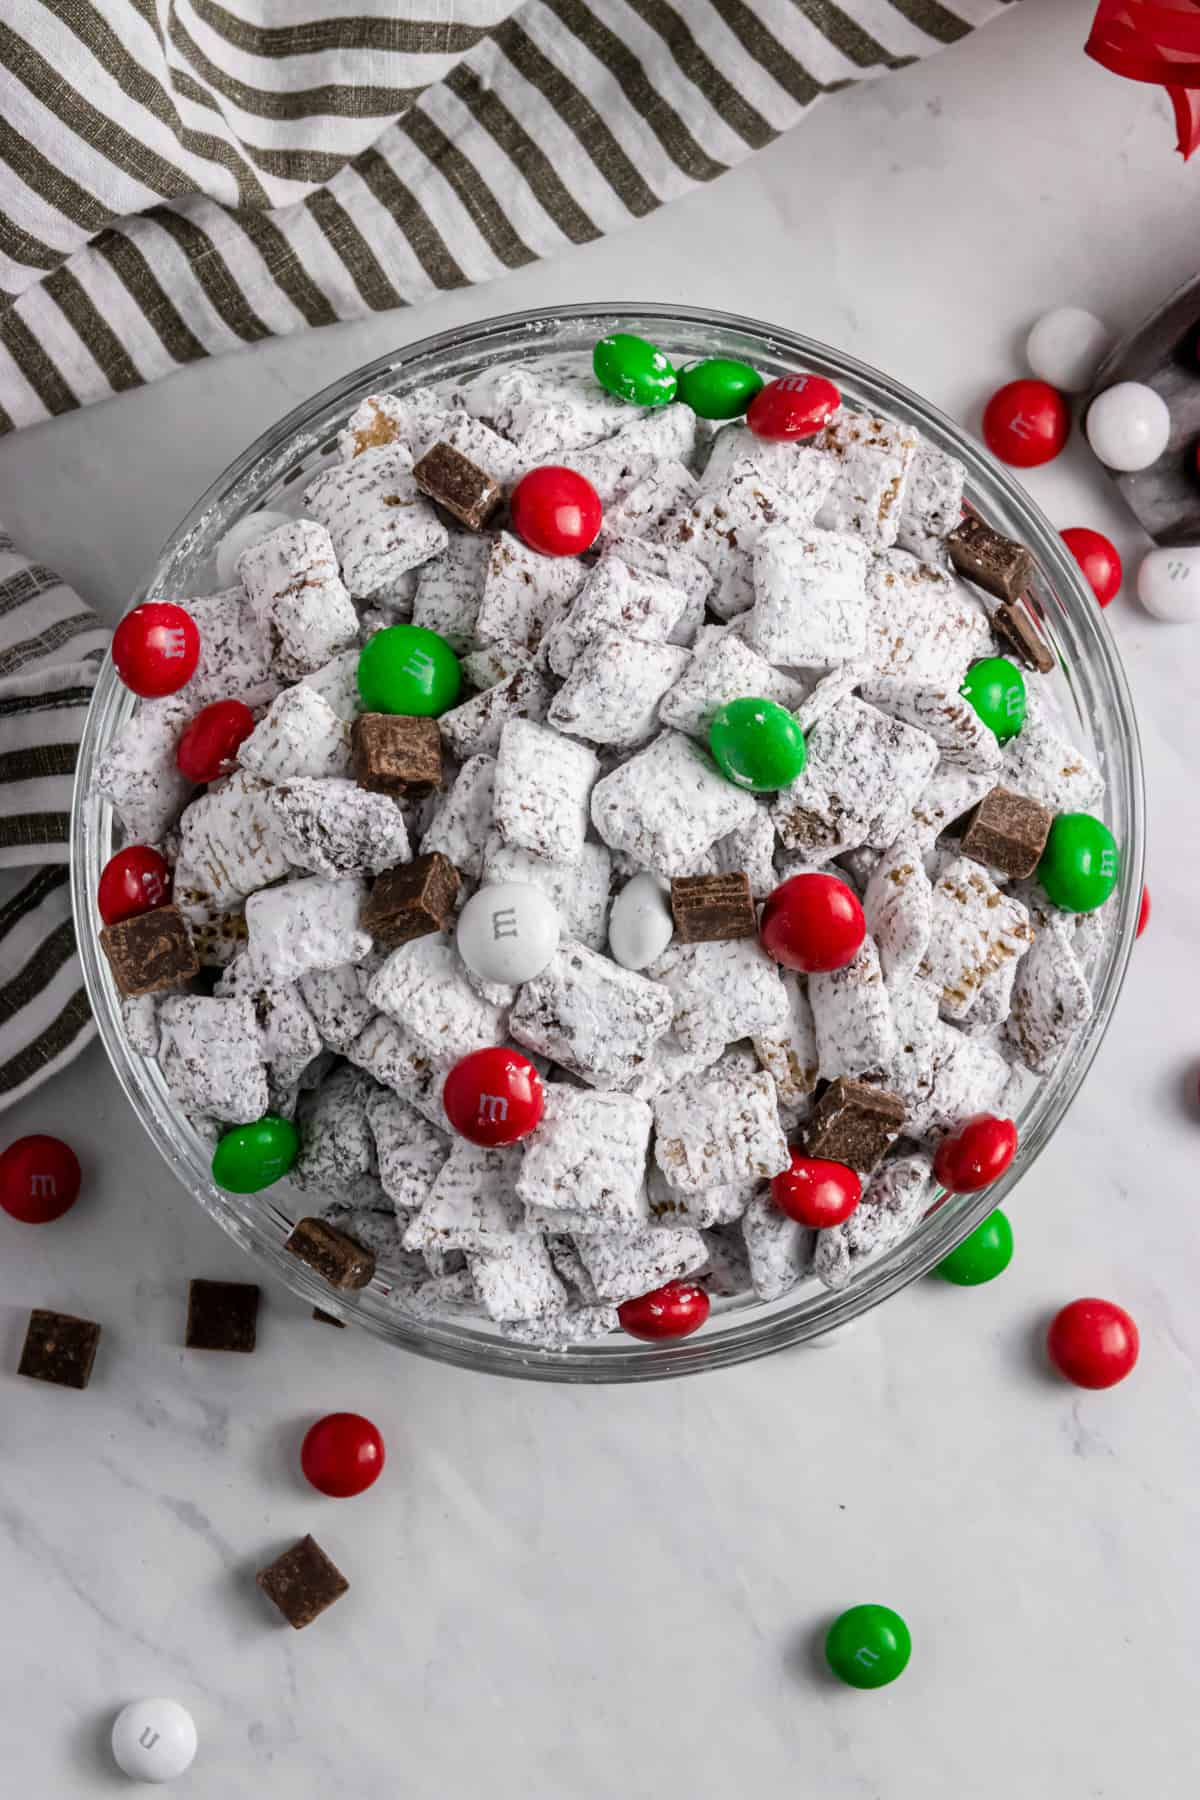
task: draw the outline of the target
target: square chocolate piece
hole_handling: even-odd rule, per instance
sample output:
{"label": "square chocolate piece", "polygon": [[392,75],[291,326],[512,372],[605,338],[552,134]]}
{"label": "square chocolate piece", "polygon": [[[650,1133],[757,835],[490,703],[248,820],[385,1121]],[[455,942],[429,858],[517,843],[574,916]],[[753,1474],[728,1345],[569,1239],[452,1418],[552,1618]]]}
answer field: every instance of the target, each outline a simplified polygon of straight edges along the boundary
{"label": "square chocolate piece", "polygon": [[461,884],[457,869],[439,851],[416,857],[413,861],[386,871],[377,877],[361,915],[362,926],[381,945],[391,950],[416,938],[444,929],[452,914]]}
{"label": "square chocolate piece", "polygon": [[320,1322],[337,1329],[346,1329],[345,1322],[321,1308],[315,1306],[312,1310],[312,1316],[315,1321]]}
{"label": "square chocolate piece", "polygon": [[312,1269],[335,1289],[354,1290],[367,1286],[375,1272],[376,1260],[374,1254],[319,1218],[309,1217],[299,1221],[286,1241],[285,1248]]}
{"label": "square chocolate piece", "polygon": [[994,633],[1019,661],[1043,674],[1053,670],[1055,662],[1054,654],[1041,635],[1027,609],[1020,599],[1002,604],[993,612],[990,622]]}
{"label": "square chocolate piece", "polygon": [[89,1383],[101,1330],[99,1324],[73,1316],[35,1308],[32,1312],[18,1368],[19,1375],[82,1391]]}
{"label": "square chocolate piece", "polygon": [[256,1322],[260,1296],[259,1286],[252,1284],[195,1279],[190,1282],[185,1339],[185,1347],[207,1350],[249,1353],[256,1349]]}
{"label": "square chocolate piece", "polygon": [[304,1629],[347,1592],[350,1584],[312,1537],[307,1535],[256,1575],[256,1584],[270,1599],[294,1629]]}
{"label": "square chocolate piece", "polygon": [[998,870],[1015,879],[1025,879],[1034,873],[1040,861],[1053,820],[1052,812],[1036,801],[998,785],[988,793],[969,816],[961,841],[962,854],[987,867]]}
{"label": "square chocolate piece", "polygon": [[105,926],[100,933],[100,943],[109,961],[116,982],[123,995],[130,997],[153,993],[176,987],[197,974],[200,964],[183,916],[175,905],[170,904]]}
{"label": "square chocolate piece", "polygon": [[748,874],[742,871],[727,873],[673,878],[671,885],[671,905],[678,942],[726,941],[754,936],[758,927]]}
{"label": "square chocolate piece", "polygon": [[873,1171],[898,1136],[905,1117],[903,1101],[889,1092],[846,1077],[839,1077],[832,1082],[817,1103],[805,1131],[804,1144],[807,1156],[841,1162],[863,1175]]}
{"label": "square chocolate piece", "polygon": [[376,713],[360,715],[354,722],[351,737],[354,776],[359,788],[399,796],[413,789],[424,791],[440,786],[442,779],[442,745],[436,722],[431,718]]}
{"label": "square chocolate piece", "polygon": [[502,502],[502,489],[494,480],[455,447],[443,442],[434,444],[414,466],[413,477],[418,488],[470,530],[481,531]]}
{"label": "square chocolate piece", "polygon": [[996,532],[976,515],[968,515],[946,539],[947,550],[957,572],[1003,601],[1016,600],[1029,585],[1033,575],[1033,563],[1029,552],[1023,545]]}

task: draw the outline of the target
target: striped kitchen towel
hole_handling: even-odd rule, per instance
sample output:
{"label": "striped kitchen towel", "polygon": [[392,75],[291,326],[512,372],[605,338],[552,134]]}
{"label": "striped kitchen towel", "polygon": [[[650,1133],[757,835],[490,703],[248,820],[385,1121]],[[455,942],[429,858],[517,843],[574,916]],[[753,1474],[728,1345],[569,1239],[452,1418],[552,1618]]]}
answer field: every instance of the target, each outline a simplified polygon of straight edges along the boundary
{"label": "striped kitchen towel", "polygon": [[37,421],[152,380],[180,365],[276,334],[396,307],[504,272],[624,225],[727,169],[787,129],[823,94],[913,62],[1005,9],[1004,0],[440,0],[5,0],[0,15],[0,431]]}
{"label": "striped kitchen towel", "polygon": [[76,754],[98,669],[110,638],[89,608],[51,571],[22,557],[0,527],[0,1108],[23,1096],[76,1055],[95,1033],[82,982],[71,911],[68,862],[70,809]]}

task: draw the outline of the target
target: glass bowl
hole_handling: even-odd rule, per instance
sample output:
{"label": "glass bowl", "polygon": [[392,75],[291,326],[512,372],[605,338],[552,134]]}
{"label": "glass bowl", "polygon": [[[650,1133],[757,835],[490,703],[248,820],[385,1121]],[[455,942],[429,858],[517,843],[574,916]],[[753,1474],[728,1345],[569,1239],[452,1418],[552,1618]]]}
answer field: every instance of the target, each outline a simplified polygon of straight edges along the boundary
{"label": "glass bowl", "polygon": [[1059,535],[1011,477],[956,425],[895,382],[834,349],[753,320],[685,307],[594,305],[511,315],[431,337],[369,364],[301,405],[253,443],[206,492],[171,537],[133,605],[152,595],[183,596],[215,590],[214,553],[220,538],[243,513],[262,507],[298,512],[303,487],[336,456],[336,432],[369,392],[467,379],[490,367],[554,354],[587,352],[598,337],[618,328],[647,336],[678,360],[720,353],[748,360],[769,376],[806,369],[830,377],[853,405],[890,414],[965,463],[968,502],[991,526],[1029,546],[1038,567],[1031,598],[1060,664],[1055,683],[1071,728],[1106,776],[1105,818],[1124,852],[1124,881],[1109,905],[1110,926],[1090,974],[1095,1011],[1049,1078],[1032,1087],[1019,1114],[1020,1150],[1004,1177],[984,1193],[951,1197],[898,1246],[863,1269],[846,1289],[830,1293],[811,1280],[769,1305],[750,1298],[718,1302],[705,1329],[687,1340],[651,1347],[622,1335],[557,1352],[516,1345],[483,1319],[424,1320],[403,1314],[390,1299],[385,1268],[361,1293],[336,1294],[283,1249],[294,1220],[308,1210],[285,1182],[251,1197],[220,1191],[210,1177],[210,1149],[173,1102],[156,1065],[130,1050],[121,1024],[118,993],[99,945],[95,897],[100,869],[115,847],[113,811],[90,792],[96,763],[136,704],[106,663],[97,685],[80,752],[72,822],[73,899],[86,986],[108,1056],[138,1118],[188,1192],[227,1232],[303,1298],[404,1348],[463,1367],[532,1379],[596,1382],[662,1378],[730,1365],[829,1333],[879,1304],[940,1262],[1026,1175],[1069,1107],[1109,1025],[1133,944],[1142,882],[1144,807],[1140,746],[1129,690],[1101,612]]}

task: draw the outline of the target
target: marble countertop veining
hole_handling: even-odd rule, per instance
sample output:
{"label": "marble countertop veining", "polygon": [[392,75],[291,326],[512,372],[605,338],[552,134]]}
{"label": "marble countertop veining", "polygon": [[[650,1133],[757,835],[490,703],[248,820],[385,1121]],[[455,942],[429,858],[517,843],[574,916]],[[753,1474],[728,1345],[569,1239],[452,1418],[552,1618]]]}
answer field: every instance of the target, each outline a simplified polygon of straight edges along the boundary
{"label": "marble countertop veining", "polygon": [[[88,1193],[70,1217],[36,1232],[0,1220],[0,1532],[8,1666],[0,1697],[5,1794],[87,1800],[126,1789],[106,1750],[112,1715],[130,1697],[168,1692],[195,1713],[201,1754],[178,1791],[194,1800],[378,1800],[485,1793],[493,1800],[794,1793],[836,1800],[989,1800],[1052,1791],[1063,1800],[1174,1800],[1194,1791],[1200,1651],[1200,1343],[1194,938],[1200,843],[1194,776],[1200,635],[1156,624],[1124,597],[1107,614],[1129,668],[1145,736],[1154,916],[1090,1083],[1014,1203],[1018,1257],[1003,1281],[974,1292],[920,1283],[819,1354],[809,1349],[686,1383],[601,1391],[517,1385],[451,1371],[314,1323],[300,1303],[269,1282],[253,1359],[182,1351],[186,1277],[250,1275],[245,1259],[183,1195],[132,1123],[99,1048],[4,1120],[4,1133],[59,1131],[85,1158]],[[777,320],[847,347],[971,422],[989,389],[1016,374],[1022,333],[1042,308],[1074,300],[1126,327],[1195,269],[1199,170],[1179,163],[1164,96],[1108,77],[1083,59],[1087,0],[1023,6],[931,63],[831,100],[798,131],[737,171],[622,234],[492,284],[399,314],[260,347],[0,444],[0,520],[111,617],[195,495],[255,433],[314,389],[400,341],[509,308],[588,298],[684,299]],[[1038,1371],[1034,1332],[1061,1301],[1091,1291],[1121,1299],[1142,1325],[1142,1366],[1113,1393],[1085,1395]],[[913,1626],[914,1661],[895,1688],[861,1695],[818,1678],[816,1632],[834,1611],[865,1598],[894,1604]],[[335,1407],[367,1412],[385,1432],[390,1464],[378,1488],[354,1502],[325,1502],[301,1484],[295,1456],[306,1423]],[[350,1576],[350,1596],[301,1636],[272,1621],[252,1571],[309,1529]],[[84,1395],[23,1382],[12,1373],[30,1305],[79,1310],[105,1326],[95,1380]],[[1093,523],[1135,561],[1144,541],[1078,444],[1027,484],[1057,524]]]}

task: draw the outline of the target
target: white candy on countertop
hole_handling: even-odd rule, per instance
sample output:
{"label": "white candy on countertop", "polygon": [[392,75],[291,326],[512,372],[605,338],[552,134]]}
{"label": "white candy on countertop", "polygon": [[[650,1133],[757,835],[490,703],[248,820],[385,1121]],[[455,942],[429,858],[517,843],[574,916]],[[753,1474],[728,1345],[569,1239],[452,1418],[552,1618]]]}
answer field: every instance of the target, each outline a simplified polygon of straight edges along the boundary
{"label": "white candy on countertop", "polygon": [[1137,576],[1137,593],[1142,604],[1151,615],[1161,620],[1177,623],[1191,622],[1200,617],[1200,545],[1153,549],[1142,559]]}
{"label": "white candy on countertop", "polygon": [[165,1697],[130,1702],[118,1715],[113,1725],[111,1740],[114,1759],[122,1772],[132,1780],[155,1784],[166,1783],[185,1773],[194,1760],[197,1749],[197,1731],[192,1717],[179,1702]]}
{"label": "white candy on countertop", "polygon": [[243,551],[260,542],[280,526],[290,523],[290,516],[281,512],[264,509],[246,515],[231,526],[216,548],[216,572],[221,588],[231,587],[237,578],[237,563]]}
{"label": "white candy on countertop", "polygon": [[625,968],[637,971],[643,970],[667,948],[674,934],[674,922],[664,885],[652,874],[647,872],[633,877],[613,900],[609,913],[608,948],[613,958]]}
{"label": "white candy on countertop", "polygon": [[1033,375],[1066,394],[1082,393],[1090,387],[1112,343],[1111,332],[1094,314],[1080,307],[1063,306],[1042,315],[1030,330],[1026,343],[1026,357]]}
{"label": "white candy on countertop", "polygon": [[1118,472],[1138,472],[1151,466],[1166,451],[1171,429],[1170,412],[1160,394],[1144,383],[1125,381],[1108,388],[1093,401],[1087,413],[1086,432],[1090,446],[1101,462]]}
{"label": "white candy on countertop", "polygon": [[457,950],[468,968],[483,980],[517,986],[541,973],[556,953],[561,934],[560,916],[543,890],[533,885],[510,882],[484,885],[465,903],[459,916],[456,933]]}

